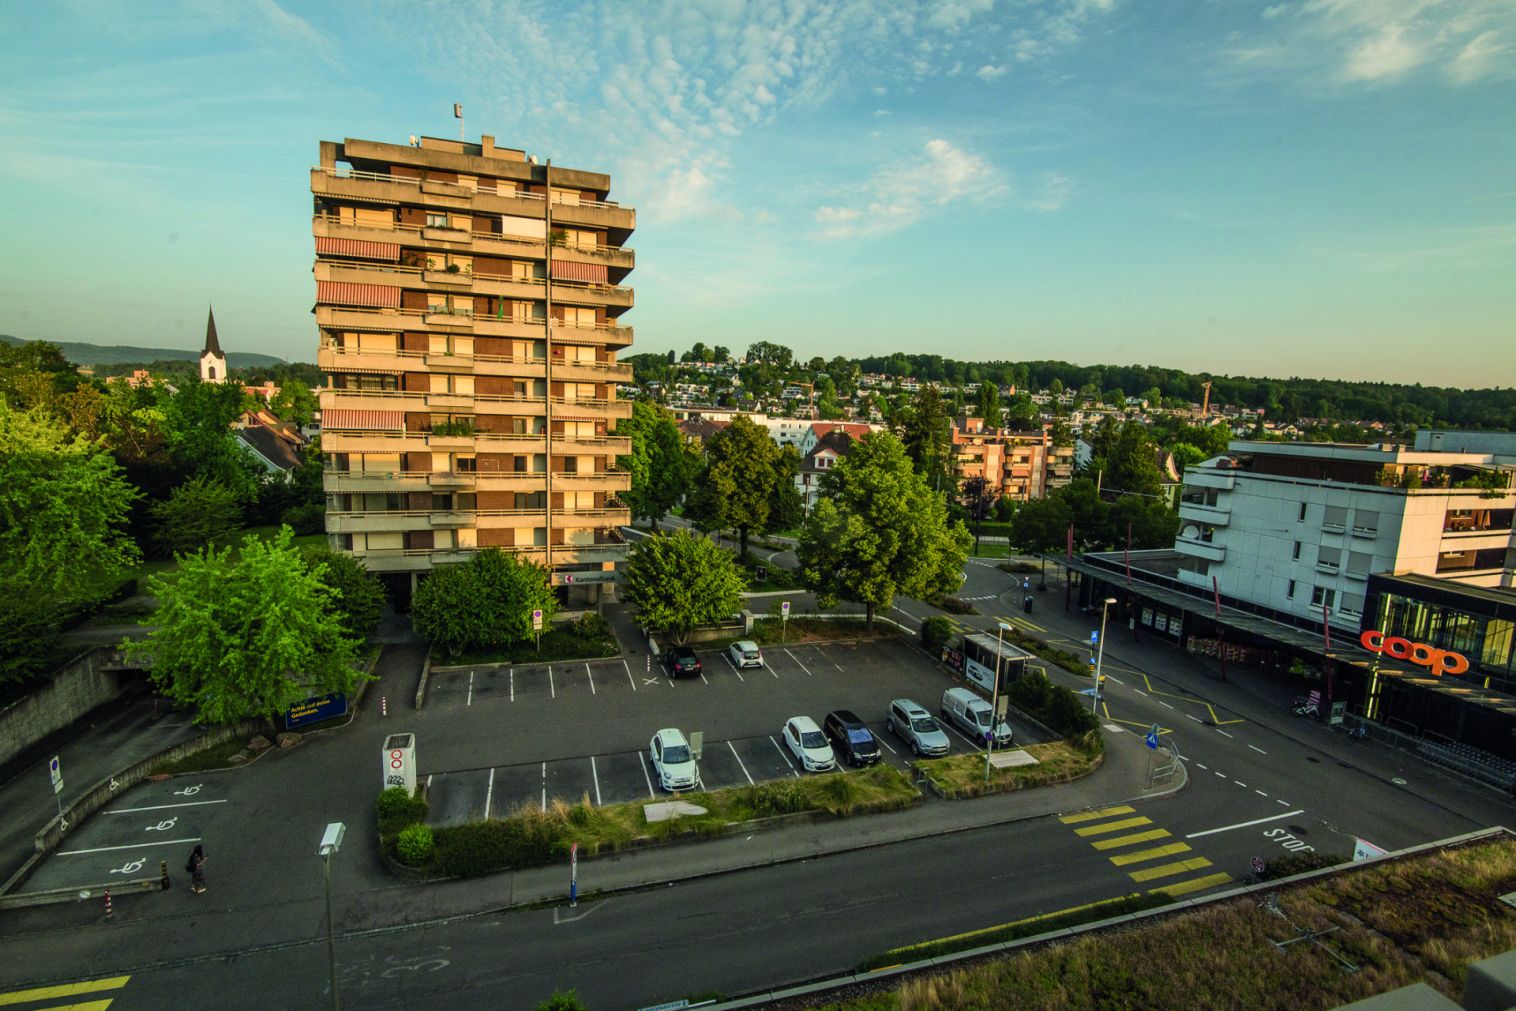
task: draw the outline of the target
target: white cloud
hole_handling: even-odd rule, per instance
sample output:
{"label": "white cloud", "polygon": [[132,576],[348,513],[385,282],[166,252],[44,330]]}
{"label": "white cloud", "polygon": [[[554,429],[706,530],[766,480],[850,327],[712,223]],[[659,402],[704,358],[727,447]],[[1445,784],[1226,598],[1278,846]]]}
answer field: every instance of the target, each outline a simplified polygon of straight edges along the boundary
{"label": "white cloud", "polygon": [[1005,66],[997,66],[986,64],[977,71],[974,75],[985,81],[992,81],[997,79],[1009,72],[1009,67]]}
{"label": "white cloud", "polygon": [[824,239],[841,239],[890,233],[912,225],[933,208],[965,200],[984,201],[1002,196],[1009,190],[1005,180],[987,159],[959,148],[944,139],[933,139],[924,146],[922,160],[907,165],[893,165],[877,172],[862,188],[862,206],[824,206],[817,209],[813,218],[822,228],[818,235]]}
{"label": "white cloud", "polygon": [[1266,20],[1272,20],[1281,16],[1289,11],[1290,5],[1286,3],[1281,3],[1264,8],[1262,12],[1262,17]]}
{"label": "white cloud", "polygon": [[1059,172],[1047,172],[1042,174],[1038,187],[1021,201],[1023,205],[1031,209],[1046,212],[1057,211],[1067,204],[1073,193],[1074,187],[1072,180]]}
{"label": "white cloud", "polygon": [[1376,34],[1362,41],[1349,53],[1343,75],[1349,80],[1376,80],[1400,75],[1424,62],[1428,54],[1423,45],[1408,37],[1403,25],[1387,25]]}
{"label": "white cloud", "polygon": [[1450,77],[1459,84],[1468,84],[1492,75],[1504,66],[1509,73],[1510,61],[1506,56],[1511,50],[1511,45],[1502,41],[1495,31],[1486,31],[1472,39],[1462,48],[1449,67]]}

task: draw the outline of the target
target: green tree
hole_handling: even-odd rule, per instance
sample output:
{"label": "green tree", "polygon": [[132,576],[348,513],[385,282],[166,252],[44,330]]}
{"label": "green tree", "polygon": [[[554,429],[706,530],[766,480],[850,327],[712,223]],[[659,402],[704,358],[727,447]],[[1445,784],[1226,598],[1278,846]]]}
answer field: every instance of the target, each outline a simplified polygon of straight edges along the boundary
{"label": "green tree", "polygon": [[618,423],[616,434],[629,436],[632,442],[630,455],[618,457],[618,466],[632,475],[631,489],[621,494],[634,519],[648,519],[656,530],[659,521],[684,495],[697,462],[687,448],[670,411],[647,401],[635,401],[632,416]]}
{"label": "green tree", "polygon": [[184,384],[175,394],[162,396],[158,401],[168,453],[182,475],[203,475],[217,480],[234,491],[242,502],[251,503],[256,495],[261,469],[238,444],[230,426],[242,414],[247,398],[239,386],[195,381]]}
{"label": "green tree", "polygon": [[1182,473],[1186,469],[1203,462],[1209,458],[1205,452],[1198,447],[1186,442],[1176,442],[1171,445],[1170,450],[1173,454],[1177,465]]}
{"label": "green tree", "polygon": [[355,666],[357,642],[344,632],[334,592],[324,583],[324,565],[310,566],[292,544],[292,533],[285,527],[270,541],[246,536],[239,551],[204,549],[180,557],[176,571],[150,577],[147,585],[159,604],[144,624],[152,629],[144,639],[123,643],[128,655],[149,660],[151,680],[175,702],[196,706],[196,723],[227,724],[247,717],[275,718],[296,701],[331,692],[351,693],[364,677]]}
{"label": "green tree", "polygon": [[542,609],[544,627],[550,625],[557,611],[557,599],[545,568],[492,547],[476,552],[465,564],[436,567],[419,585],[412,601],[412,619],[416,632],[452,655],[471,649],[503,647],[533,638],[532,611]]}
{"label": "green tree", "polygon": [[1091,473],[1103,470],[1102,490],[1107,492],[1156,496],[1161,488],[1161,475],[1156,458],[1156,447],[1142,422],[1127,421],[1122,423],[1107,422],[1101,426],[1092,445]]}
{"label": "green tree", "polygon": [[1131,547],[1135,550],[1142,550],[1173,547],[1180,525],[1179,516],[1162,501],[1131,496],[1123,496],[1109,506],[1107,521],[1112,545],[1117,548],[1126,546],[1129,529],[1131,536]]}
{"label": "green tree", "polygon": [[768,520],[765,526],[766,531],[791,531],[799,528],[804,519],[804,502],[796,482],[801,461],[798,449],[792,445],[782,446],[775,464],[775,475],[770,503]]}
{"label": "green tree", "polygon": [[282,384],[279,392],[270,403],[270,410],[283,420],[291,421],[299,428],[312,423],[320,405],[308,385],[297,379],[289,379]]}
{"label": "green tree", "polygon": [[306,546],[301,551],[308,568],[322,567],[322,579],[333,592],[344,632],[355,640],[364,641],[374,634],[388,597],[383,584],[376,574],[369,572],[364,564],[352,555],[336,551],[323,544]]}
{"label": "green tree", "polygon": [[934,382],[922,387],[911,401],[908,409],[902,413],[898,425],[899,440],[917,472],[925,479],[927,486],[938,492],[950,486],[948,471],[951,434],[948,413],[939,388]]}
{"label": "green tree", "polygon": [[741,554],[746,554],[750,532],[767,530],[780,472],[781,451],[764,429],[745,417],[739,416],[726,428],[716,433],[708,440],[703,468],[686,501],[686,515],[703,530],[733,528],[739,530]]}
{"label": "green tree", "polygon": [[715,623],[741,609],[746,582],[733,557],[706,538],[684,529],[649,536],[634,545],[621,576],[622,593],[639,608],[639,620],[644,627],[668,632],[677,644],[683,644],[697,626]]}
{"label": "green tree", "polygon": [[155,539],[164,550],[170,553],[186,552],[209,545],[219,538],[224,543],[242,527],[242,504],[235,492],[217,480],[197,474],[176,487],[168,499],[153,503],[149,510],[156,524]]}
{"label": "green tree", "polygon": [[984,427],[988,429],[998,429],[1002,427],[1003,417],[998,387],[993,381],[986,381],[981,383],[978,393],[977,410],[983,421]]}
{"label": "green tree", "polygon": [[0,396],[16,408],[52,407],[59,398],[69,393],[82,383],[82,379],[74,365],[65,358],[57,345],[41,341],[32,341],[17,345],[0,342]]}
{"label": "green tree", "polygon": [[823,478],[822,495],[803,528],[798,554],[802,579],[824,607],[843,599],[864,604],[869,628],[876,610],[888,610],[898,594],[925,600],[957,588],[971,538],[961,522],[948,523],[945,499],[929,488],[923,475],[915,471],[900,440],[887,433],[870,433]]}
{"label": "green tree", "polygon": [[466,564],[437,566],[421,580],[413,596],[411,614],[414,630],[433,646],[453,656],[476,647],[490,635],[489,630],[475,605],[475,579]]}

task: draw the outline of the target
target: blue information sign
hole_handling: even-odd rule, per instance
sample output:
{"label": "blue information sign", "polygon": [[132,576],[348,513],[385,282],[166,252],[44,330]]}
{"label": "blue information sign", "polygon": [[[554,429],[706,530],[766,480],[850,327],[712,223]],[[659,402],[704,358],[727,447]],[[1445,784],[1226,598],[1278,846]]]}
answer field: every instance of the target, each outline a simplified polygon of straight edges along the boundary
{"label": "blue information sign", "polygon": [[348,701],[344,693],[329,693],[329,694],[304,700],[291,706],[285,717],[286,729],[294,729],[298,727],[342,716],[348,712]]}

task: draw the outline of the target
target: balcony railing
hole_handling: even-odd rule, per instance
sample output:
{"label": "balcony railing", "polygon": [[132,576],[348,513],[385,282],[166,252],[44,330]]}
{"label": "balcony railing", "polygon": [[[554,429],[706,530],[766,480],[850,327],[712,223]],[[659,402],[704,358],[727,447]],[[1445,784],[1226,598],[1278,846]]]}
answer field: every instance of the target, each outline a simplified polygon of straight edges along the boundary
{"label": "balcony railing", "polygon": [[[347,166],[314,166],[311,170],[333,178],[348,179],[415,186],[419,190],[423,183],[446,183],[452,185],[462,185],[450,180],[427,179],[421,177],[399,176],[353,169]],[[540,201],[544,200],[543,195],[524,191],[508,191],[504,193],[495,190],[477,189],[475,191],[493,195]]]}
{"label": "balcony railing", "polygon": [[[328,339],[321,342],[320,350],[339,357],[350,356],[355,358],[367,356],[378,356],[420,360],[444,357],[455,357],[465,362],[480,362],[494,364],[512,364],[546,366],[547,357],[482,354],[459,354],[448,352],[343,347]],[[623,363],[586,360],[565,361],[554,359],[554,368],[577,368],[629,374],[632,366]]]}
{"label": "balcony railing", "polygon": [[[388,230],[414,233],[418,236],[426,226],[399,224],[372,224],[346,220],[334,215],[313,215],[313,222],[381,231]],[[546,242],[546,238],[534,238],[500,233],[475,231],[470,233],[474,240],[487,240],[511,245],[528,246],[540,249]],[[599,246],[591,248],[571,245],[555,245],[555,248],[596,256],[611,256],[622,253],[635,256],[635,248],[622,246]],[[402,177],[392,177],[393,182],[414,182]]]}
{"label": "balcony railing", "polygon": [[[470,309],[455,307],[432,307],[421,309],[340,305],[332,303],[318,303],[317,307],[345,312],[388,317],[401,316],[408,317],[457,316],[471,324],[476,321],[486,323],[492,322],[541,326],[549,320],[539,317],[515,317],[510,315],[476,314]],[[558,319],[551,319],[552,327],[600,331],[623,337],[631,333],[631,328],[608,322],[571,321]]]}

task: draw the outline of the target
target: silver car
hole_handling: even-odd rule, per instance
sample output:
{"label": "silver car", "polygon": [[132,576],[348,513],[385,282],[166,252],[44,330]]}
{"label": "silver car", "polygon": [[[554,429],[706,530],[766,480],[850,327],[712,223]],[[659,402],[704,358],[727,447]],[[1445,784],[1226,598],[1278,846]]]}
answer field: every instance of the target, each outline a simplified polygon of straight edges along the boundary
{"label": "silver car", "polygon": [[922,706],[909,699],[896,699],[890,703],[886,722],[887,728],[909,746],[913,754],[920,756],[937,756],[946,755],[950,748],[950,741],[946,733],[937,722]]}
{"label": "silver car", "polygon": [[734,668],[740,669],[750,667],[764,667],[764,661],[761,651],[755,642],[747,640],[733,642],[729,648],[729,659]]}

